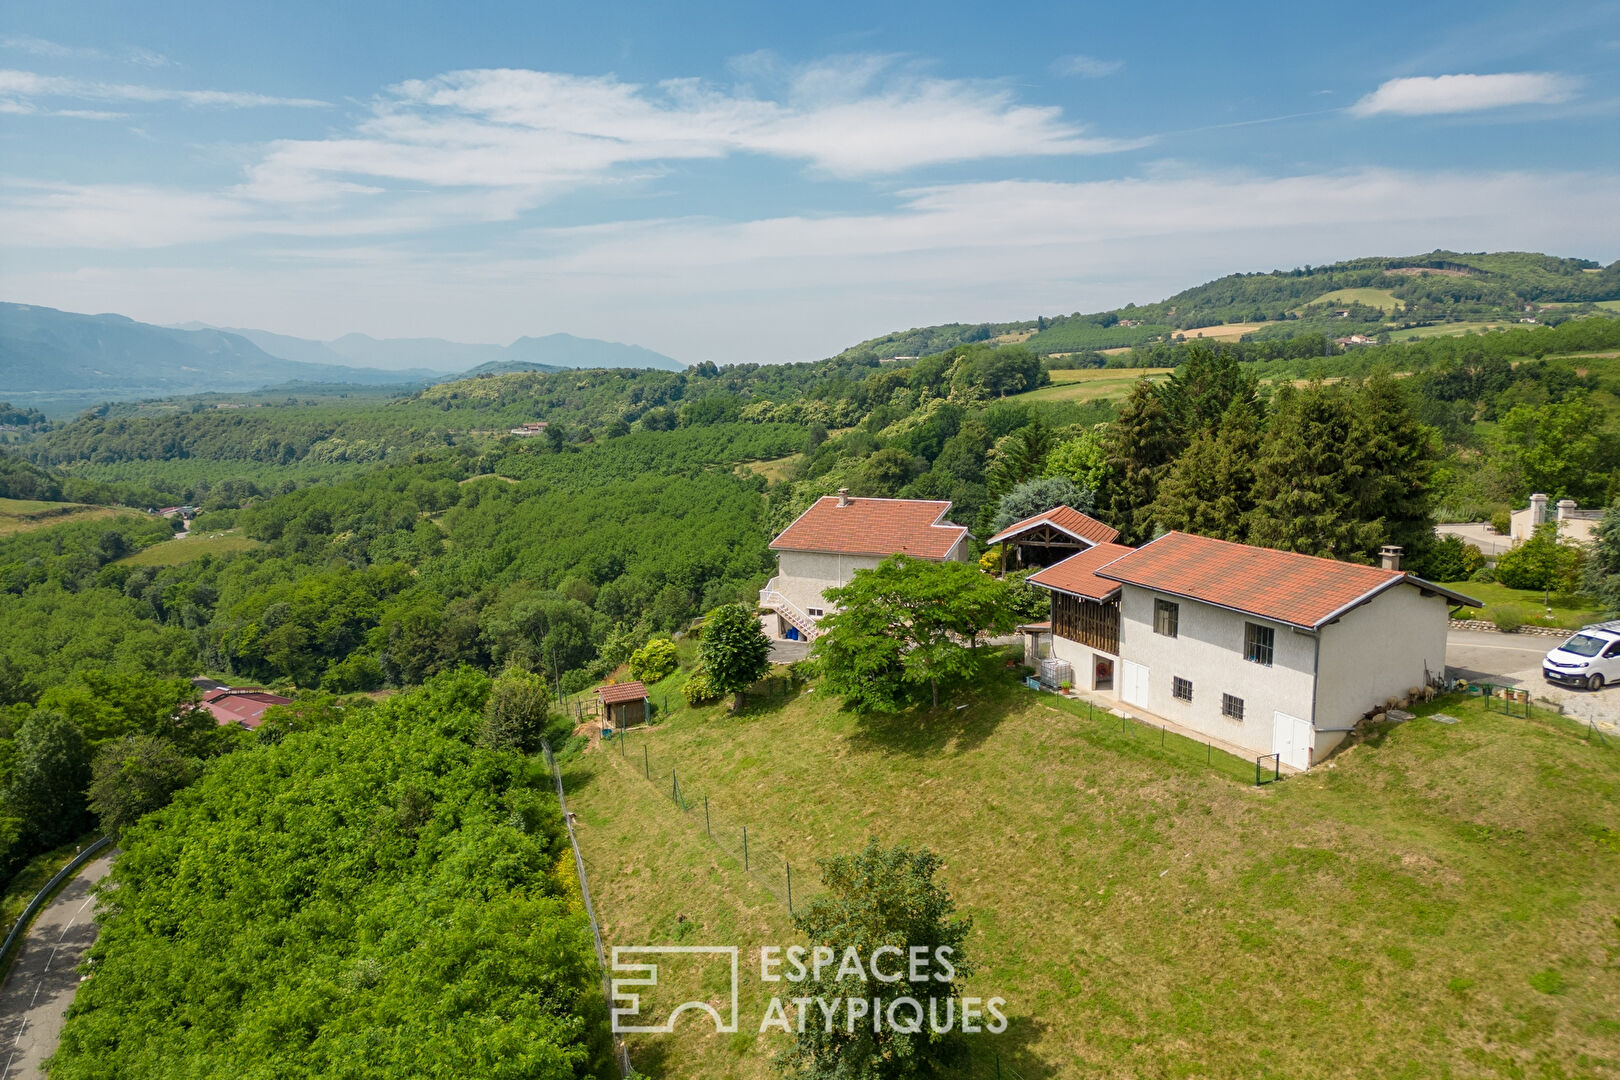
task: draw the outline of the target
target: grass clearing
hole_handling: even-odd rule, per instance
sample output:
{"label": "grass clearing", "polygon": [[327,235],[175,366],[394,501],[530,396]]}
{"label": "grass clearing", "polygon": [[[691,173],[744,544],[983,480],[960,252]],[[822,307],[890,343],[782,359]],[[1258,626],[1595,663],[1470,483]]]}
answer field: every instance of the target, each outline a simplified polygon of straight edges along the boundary
{"label": "grass clearing", "polygon": [[[1586,597],[1546,592],[1539,590],[1515,589],[1501,584],[1466,581],[1449,583],[1448,587],[1480,600],[1487,606],[1515,603],[1525,610],[1527,625],[1558,627],[1573,630],[1601,620],[1602,610]],[[1463,608],[1458,617],[1465,619],[1482,619],[1484,608]]]}
{"label": "grass clearing", "polygon": [[780,482],[787,479],[794,465],[801,455],[796,453],[779,458],[742,463],[741,468],[749,473],[765,477],[768,482]]}
{"label": "grass clearing", "polygon": [[191,535],[162,542],[119,560],[123,564],[141,566],[174,566],[193,561],[206,555],[221,556],[255,549],[263,546],[260,542],[247,537],[234,530]]}
{"label": "grass clearing", "polygon": [[83,504],[0,498],[0,537],[66,523],[114,518],[139,513],[129,509]]}
{"label": "grass clearing", "polygon": [[1013,396],[1021,400],[1086,401],[1108,399],[1124,399],[1138,380],[1147,379],[1157,382],[1166,379],[1173,368],[1087,368],[1050,371],[1052,385]]}
{"label": "grass clearing", "polygon": [[1401,305],[1401,301],[1388,290],[1369,288],[1346,288],[1325,293],[1293,310],[1297,314],[1301,312],[1308,306],[1326,304],[1340,305],[1361,304],[1367,307],[1379,309],[1386,314],[1393,314]]}
{"label": "grass clearing", "polygon": [[1509,329],[1516,325],[1498,321],[1470,321],[1441,323],[1429,326],[1391,331],[1391,339],[1396,342],[1416,340],[1440,336],[1460,336],[1466,334]]}
{"label": "grass clearing", "polygon": [[[703,833],[702,798],[716,814],[749,824],[752,843],[788,858],[806,878],[814,858],[857,849],[867,838],[927,845],[945,856],[944,878],[974,927],[970,940],[979,969],[967,993],[1008,998],[1009,1031],[979,1039],[1027,1080],[1075,1076],[1576,1076],[1620,1071],[1620,832],[1611,812],[1620,794],[1620,745],[1587,744],[1574,724],[1537,709],[1529,721],[1485,711],[1481,699],[1452,698],[1414,709],[1421,718],[1389,728],[1310,773],[1258,789],[1246,781],[1116,731],[1117,718],[1089,721],[998,674],[952,708],[888,718],[856,718],[816,691],[756,700],[738,717],[721,708],[682,710],[623,745],[596,746],[564,768],[594,897],[609,945],[679,943],[742,946],[741,1034],[723,1037],[686,1018],[673,1035],[632,1039],[633,1063],[649,1077],[769,1077],[781,1035],[756,1036],[768,988],[758,980],[758,945],[795,943],[787,910]],[[671,767],[694,811],[682,815],[665,794]],[[696,978],[704,998],[717,996],[712,976]],[[1455,726],[1425,719],[1436,710],[1460,718]]]}

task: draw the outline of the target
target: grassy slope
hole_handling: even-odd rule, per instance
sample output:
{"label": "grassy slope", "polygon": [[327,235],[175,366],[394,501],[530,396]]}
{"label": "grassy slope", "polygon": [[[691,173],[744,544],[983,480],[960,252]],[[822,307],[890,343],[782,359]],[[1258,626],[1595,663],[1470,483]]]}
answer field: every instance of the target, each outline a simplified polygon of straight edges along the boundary
{"label": "grassy slope", "polygon": [[1051,371],[1052,385],[1013,396],[1019,400],[1074,401],[1080,402],[1107,399],[1124,399],[1138,380],[1145,378],[1158,381],[1166,377],[1171,369],[1162,368],[1123,369],[1092,368],[1088,369],[1062,369]]}
{"label": "grassy slope", "polygon": [[206,555],[224,555],[261,547],[261,543],[233,531],[194,535],[162,542],[119,560],[125,564],[143,566],[171,566],[184,564]]}
{"label": "grassy slope", "polygon": [[[744,945],[742,1035],[719,1037],[695,1024],[632,1044],[636,1066],[653,1077],[768,1077],[770,1041],[755,1041],[762,991],[746,947],[794,941],[785,909],[704,836],[701,811],[681,816],[663,793],[672,766],[693,806],[709,796],[715,817],[749,825],[753,844],[786,854],[803,871],[814,857],[856,848],[868,837],[928,844],[946,856],[945,880],[976,925],[970,942],[981,966],[969,992],[1008,997],[1013,1027],[987,1043],[1024,1076],[1588,1076],[1620,1073],[1620,833],[1611,813],[1620,793],[1620,747],[1590,747],[1550,714],[1528,721],[1484,713],[1477,702],[1448,702],[1456,727],[1419,719],[1338,757],[1331,767],[1258,790],[1186,756],[1160,754],[1151,735],[1126,741],[1113,724],[1053,710],[1052,698],[995,685],[957,712],[861,722],[812,693],[737,717],[686,711],[628,744],[628,756],[596,748],[569,766],[568,781],[598,909],[610,942]],[[644,745],[660,782],[643,778]]]}
{"label": "grassy slope", "polygon": [[1393,313],[1402,303],[1387,289],[1365,288],[1348,288],[1327,292],[1294,309],[1297,313],[1310,305],[1359,303],[1368,307],[1377,308],[1388,314]]}
{"label": "grassy slope", "polygon": [[0,498],[0,536],[43,528],[65,523],[117,517],[136,512],[130,510],[81,504]]}

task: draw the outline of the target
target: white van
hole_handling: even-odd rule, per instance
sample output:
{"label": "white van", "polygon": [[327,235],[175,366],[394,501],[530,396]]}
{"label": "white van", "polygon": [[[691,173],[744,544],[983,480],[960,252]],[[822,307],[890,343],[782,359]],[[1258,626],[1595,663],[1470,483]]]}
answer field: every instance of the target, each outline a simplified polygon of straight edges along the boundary
{"label": "white van", "polygon": [[1606,683],[1620,682],[1620,620],[1585,626],[1561,645],[1547,653],[1543,662],[1544,677],[1549,682],[1595,690],[1601,689]]}

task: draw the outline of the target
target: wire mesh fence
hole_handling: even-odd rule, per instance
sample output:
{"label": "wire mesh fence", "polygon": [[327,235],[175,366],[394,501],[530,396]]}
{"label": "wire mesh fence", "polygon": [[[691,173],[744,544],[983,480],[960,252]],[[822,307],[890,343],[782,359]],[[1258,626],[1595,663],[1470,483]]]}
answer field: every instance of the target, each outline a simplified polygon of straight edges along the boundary
{"label": "wire mesh fence", "polygon": [[1146,754],[1185,764],[1202,765],[1224,776],[1249,783],[1259,783],[1256,762],[1252,759],[1237,756],[1222,748],[1214,746],[1213,740],[1196,738],[1173,731],[1166,725],[1153,723],[1083,698],[1074,698],[1052,695],[1056,709],[1090,721],[1077,730],[1090,741],[1116,749],[1127,749],[1132,753]]}
{"label": "wire mesh fence", "polygon": [[695,827],[703,829],[706,835],[794,914],[822,891],[819,875],[813,863],[804,859],[795,865],[767,842],[756,825],[750,825],[745,816],[699,792],[693,785],[701,785],[701,778],[682,773],[677,759],[654,751],[651,741],[641,740],[637,746],[627,732],[614,735],[618,751]]}

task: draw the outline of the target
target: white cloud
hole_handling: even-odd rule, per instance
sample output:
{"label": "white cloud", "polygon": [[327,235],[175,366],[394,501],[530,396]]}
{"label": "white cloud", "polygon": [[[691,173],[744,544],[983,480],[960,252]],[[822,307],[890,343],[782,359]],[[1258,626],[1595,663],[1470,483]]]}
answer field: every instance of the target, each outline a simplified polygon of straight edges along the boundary
{"label": "white cloud", "polygon": [[85,101],[160,103],[177,103],[191,107],[236,108],[276,106],[291,107],[325,107],[328,103],[314,99],[277,97],[253,92],[173,89],[138,85],[109,83],[46,75],[14,69],[0,69],[0,100],[27,106],[38,99],[63,98]]}
{"label": "white cloud", "polygon": [[1574,95],[1577,83],[1574,79],[1554,73],[1523,72],[1484,75],[1468,74],[1399,78],[1386,81],[1351,107],[1350,112],[1361,117],[1383,114],[1410,115],[1447,114],[1485,110],[1515,105],[1562,103]]}
{"label": "white cloud", "polygon": [[[57,59],[80,59],[99,60],[108,58],[108,53],[102,49],[86,46],[72,46],[28,35],[0,35],[0,47],[33,55]],[[115,58],[146,67],[168,67],[172,62],[169,58],[152,50],[137,46],[127,46],[118,50]]]}
{"label": "white cloud", "polygon": [[[1437,248],[1546,250],[1611,258],[1620,251],[1620,176],[1612,173],[1423,172],[1376,169],[1278,176],[1161,170],[1140,177],[1073,183],[1018,181],[934,185],[903,191],[890,209],[868,214],[789,215],[737,222],[684,218],[512,231],[497,244],[460,252],[424,249],[385,232],[372,244],[286,231],[260,249],[252,236],[271,230],[263,221],[241,221],[230,206],[204,206],[202,226],[187,218],[184,227],[201,238],[211,229],[247,238],[226,253],[175,252],[135,267],[70,252],[54,268],[19,252],[0,277],[0,294],[22,301],[81,310],[116,310],[154,322],[205,321],[329,337],[348,331],[500,341],[557,330],[639,342],[686,360],[813,360],[878,332],[945,321],[1009,319],[1153,300],[1221,274]],[[179,214],[182,200],[147,203],[126,191],[126,213],[80,221],[86,231],[138,217]],[[81,194],[83,214],[107,213],[102,197]],[[0,218],[0,232],[27,224],[23,216]]]}
{"label": "white cloud", "polygon": [[1101,78],[1116,73],[1125,66],[1122,60],[1105,60],[1081,54],[1060,57],[1052,66],[1053,73],[1062,76],[1077,76],[1087,78]]}

